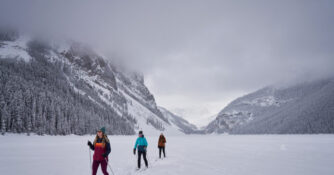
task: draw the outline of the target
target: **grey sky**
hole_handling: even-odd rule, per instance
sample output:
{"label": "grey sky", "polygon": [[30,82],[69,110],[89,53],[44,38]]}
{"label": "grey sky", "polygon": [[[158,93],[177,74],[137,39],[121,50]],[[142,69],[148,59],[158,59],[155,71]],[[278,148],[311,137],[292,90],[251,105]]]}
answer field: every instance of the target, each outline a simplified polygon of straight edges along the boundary
{"label": "grey sky", "polygon": [[227,1],[198,1],[194,0],[180,1],[106,1],[84,1],[80,0],[72,1],[21,1],[2,1],[0,9],[0,24],[18,27],[22,30],[39,34],[65,37],[88,43],[106,55],[119,64],[125,65],[131,69],[143,72],[146,78],[146,83],[155,96],[158,104],[176,113],[181,114],[189,120],[199,125],[208,117],[216,113],[235,98],[270,84],[287,84],[293,82],[334,75],[334,1],[309,1],[305,0],[295,1],[291,0],[285,1],[243,1],[239,0]]}

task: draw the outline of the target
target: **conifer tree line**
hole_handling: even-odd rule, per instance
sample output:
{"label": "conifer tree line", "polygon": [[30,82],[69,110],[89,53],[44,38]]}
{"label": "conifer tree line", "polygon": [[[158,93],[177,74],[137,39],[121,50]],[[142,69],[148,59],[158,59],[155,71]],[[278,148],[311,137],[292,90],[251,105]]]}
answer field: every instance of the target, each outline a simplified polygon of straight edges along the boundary
{"label": "conifer tree line", "polygon": [[100,126],[104,126],[108,128],[109,134],[120,134],[125,135],[130,134],[134,134],[134,129],[133,127],[136,122],[132,117],[125,114],[121,116],[112,109],[102,102],[98,104],[89,99],[88,97],[77,92],[73,88],[68,82],[64,74],[68,68],[61,63],[50,63],[40,55],[33,55],[35,58],[28,62],[20,61],[16,59],[0,59],[0,127],[2,135],[7,132],[22,133],[31,133],[55,135],[77,134],[79,135],[95,133]]}

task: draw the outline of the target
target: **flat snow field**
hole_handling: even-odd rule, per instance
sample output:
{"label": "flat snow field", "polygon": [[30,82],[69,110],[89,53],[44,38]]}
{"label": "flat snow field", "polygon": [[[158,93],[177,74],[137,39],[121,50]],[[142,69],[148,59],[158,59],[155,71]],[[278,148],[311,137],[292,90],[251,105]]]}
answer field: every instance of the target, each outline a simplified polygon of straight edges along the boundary
{"label": "flat snow field", "polygon": [[[111,165],[115,175],[129,175],[136,174],[159,175],[272,175],[334,175],[334,135],[222,135],[218,136],[214,135],[200,136],[196,135],[167,137],[166,159],[158,160],[158,154],[157,143],[158,137],[147,137],[149,145],[148,149],[149,169],[142,171],[135,171],[136,163],[136,156],[133,155],[133,148],[136,137],[132,136],[109,136],[111,143],[110,165]],[[30,136],[9,134],[5,136],[0,136],[0,175],[87,175],[91,174],[89,155],[89,150],[86,144],[88,139],[93,140],[94,136]],[[100,168],[97,174],[102,174]]]}

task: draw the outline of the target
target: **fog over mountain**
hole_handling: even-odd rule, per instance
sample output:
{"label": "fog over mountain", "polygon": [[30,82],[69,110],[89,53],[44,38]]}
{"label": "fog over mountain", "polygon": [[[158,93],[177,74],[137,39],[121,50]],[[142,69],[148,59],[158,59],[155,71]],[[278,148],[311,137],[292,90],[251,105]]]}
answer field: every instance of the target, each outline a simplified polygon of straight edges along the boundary
{"label": "fog over mountain", "polygon": [[205,119],[216,114],[225,106],[236,98],[272,84],[283,87],[289,86],[297,83],[330,77],[334,75],[334,33],[334,2],[329,0],[315,1],[308,0],[300,1],[289,0],[277,1],[266,1],[262,0],[248,1],[223,1],[219,0],[199,1],[186,0],[182,1],[107,1],[69,0],[71,1],[2,0],[0,8],[0,27],[15,28],[21,32],[36,36],[55,40],[70,39],[87,44],[109,59],[118,67],[122,67],[142,73],[145,78],[145,84],[155,97],[158,105],[164,107],[198,125],[202,125]]}
{"label": "fog over mountain", "polygon": [[180,117],[174,115],[168,111],[158,107],[153,96],[145,85],[143,76],[139,73],[126,71],[116,66],[108,59],[84,44],[72,41],[57,42],[37,39],[27,35],[20,35],[17,31],[3,30],[0,34],[0,131],[2,135],[8,132],[15,133],[31,133],[57,135],[79,134],[94,134],[99,127],[104,126],[108,129],[108,134],[127,135],[134,134],[141,130],[145,130],[148,135],[157,135],[163,132],[172,135],[179,135],[192,133],[197,128]]}

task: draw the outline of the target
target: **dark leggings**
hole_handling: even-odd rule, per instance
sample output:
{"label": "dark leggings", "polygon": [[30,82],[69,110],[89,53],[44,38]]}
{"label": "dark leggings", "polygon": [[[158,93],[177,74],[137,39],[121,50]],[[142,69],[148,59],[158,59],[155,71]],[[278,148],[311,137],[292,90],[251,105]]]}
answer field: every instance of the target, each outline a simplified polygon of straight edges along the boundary
{"label": "dark leggings", "polygon": [[148,167],[148,162],[146,156],[146,151],[138,151],[138,168],[142,167],[141,166],[141,155],[143,155],[143,157],[146,167]]}
{"label": "dark leggings", "polygon": [[109,175],[107,171],[107,162],[108,161],[104,160],[99,161],[95,160],[93,161],[92,170],[93,170],[92,175],[96,175],[99,165],[100,164],[101,164],[101,168],[104,175]]}
{"label": "dark leggings", "polygon": [[164,156],[165,157],[166,157],[165,152],[165,147],[159,147],[159,158],[161,158],[161,152],[163,152]]}

